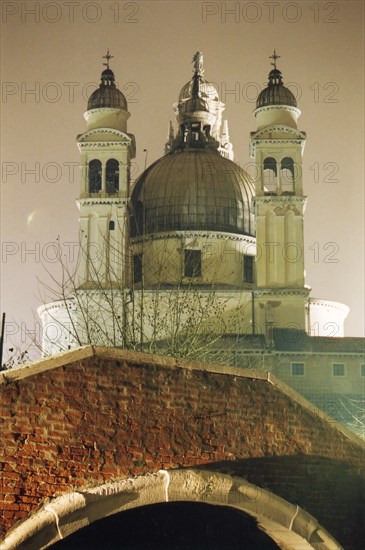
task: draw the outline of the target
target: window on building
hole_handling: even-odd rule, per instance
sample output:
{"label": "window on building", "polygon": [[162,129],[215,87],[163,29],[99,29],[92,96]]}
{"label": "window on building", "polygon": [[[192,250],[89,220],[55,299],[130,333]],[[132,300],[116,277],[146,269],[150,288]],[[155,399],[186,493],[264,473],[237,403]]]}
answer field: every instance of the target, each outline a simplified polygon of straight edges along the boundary
{"label": "window on building", "polygon": [[207,136],[205,137],[209,137],[210,133],[210,125],[205,125],[204,127],[203,125],[203,130],[205,135]]}
{"label": "window on building", "polygon": [[134,254],[133,259],[133,279],[134,283],[138,283],[142,281],[142,254]]}
{"label": "window on building", "polygon": [[244,282],[251,283],[253,282],[253,263],[254,257],[250,255],[244,255]]}
{"label": "window on building", "polygon": [[89,193],[97,193],[101,190],[102,182],[102,166],[100,160],[94,159],[89,162],[88,178],[89,184]]}
{"label": "window on building", "polygon": [[293,376],[304,376],[304,363],[292,363],[291,368],[291,372]]}
{"label": "window on building", "polygon": [[114,230],[115,228],[115,222],[111,220],[110,222],[109,220],[109,230]]}
{"label": "window on building", "polygon": [[365,377],[365,364],[362,364],[361,367],[360,371],[361,377]]}
{"label": "window on building", "polygon": [[200,124],[201,123],[192,123],[191,126],[191,132],[193,141],[197,141],[199,140]]}
{"label": "window on building", "polygon": [[109,194],[115,194],[119,192],[119,162],[115,159],[109,159],[106,164],[106,192]]}
{"label": "window on building", "polygon": [[263,180],[264,189],[265,193],[270,194],[277,194],[277,164],[276,160],[272,157],[268,157],[264,159],[263,168]]}
{"label": "window on building", "polygon": [[187,141],[188,131],[187,127],[185,125],[181,125],[180,127],[181,131],[181,134],[183,135],[183,139],[185,143]]}
{"label": "window on building", "polygon": [[281,173],[280,177],[281,181],[281,187],[282,193],[294,193],[294,176],[295,172],[293,159],[289,157],[284,157],[281,162]]}
{"label": "window on building", "polygon": [[197,277],[201,276],[202,272],[201,250],[197,250],[185,249],[184,252],[184,276],[189,278],[193,277]]}
{"label": "window on building", "polygon": [[344,376],[345,374],[345,365],[341,363],[334,363],[333,366],[333,376]]}

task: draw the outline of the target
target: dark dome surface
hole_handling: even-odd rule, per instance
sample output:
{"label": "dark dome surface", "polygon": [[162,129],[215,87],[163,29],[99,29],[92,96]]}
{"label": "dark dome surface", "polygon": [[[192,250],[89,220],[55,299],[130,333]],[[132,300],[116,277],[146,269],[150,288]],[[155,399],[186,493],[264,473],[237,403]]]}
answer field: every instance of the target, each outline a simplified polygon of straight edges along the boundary
{"label": "dark dome surface", "polygon": [[259,95],[256,102],[256,108],[257,108],[269,105],[284,105],[296,107],[297,105],[296,99],[292,92],[287,88],[283,85],[282,78],[282,73],[277,69],[273,69],[269,74],[269,81],[268,85]]}
{"label": "dark dome surface", "polygon": [[202,230],[219,231],[251,235],[255,234],[252,200],[254,189],[252,181],[245,171],[233,162],[221,156],[217,151],[201,150],[184,150],[171,153],[152,164],[140,177],[136,183],[131,195],[131,236],[176,230]]}
{"label": "dark dome surface", "polygon": [[108,68],[102,72],[101,79],[101,83],[98,89],[93,92],[88,101],[87,109],[89,110],[99,108],[118,108],[127,110],[127,101],[123,93],[116,88],[114,74],[112,70]]}
{"label": "dark dome surface", "polygon": [[103,108],[107,107],[112,108],[118,108],[127,110],[127,102],[125,96],[117,88],[107,87],[100,87],[89,97],[87,109]]}

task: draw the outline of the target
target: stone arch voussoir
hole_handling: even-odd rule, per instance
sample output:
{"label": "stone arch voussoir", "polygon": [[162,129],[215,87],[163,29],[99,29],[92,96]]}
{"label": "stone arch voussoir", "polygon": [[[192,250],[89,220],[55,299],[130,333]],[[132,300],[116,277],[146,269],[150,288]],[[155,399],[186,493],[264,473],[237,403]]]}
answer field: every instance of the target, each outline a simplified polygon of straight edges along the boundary
{"label": "stone arch voussoir", "polygon": [[320,526],[314,517],[299,507],[290,503],[270,492],[252,484],[242,478],[207,470],[177,469],[175,470],[162,470],[156,473],[111,482],[91,488],[77,490],[54,498],[43,503],[41,507],[28,518],[10,530],[0,547],[1,550],[39,550],[47,548],[61,539],[99,519],[127,510],[147,505],[165,502],[190,501],[229,506],[243,511],[256,519],[261,529],[265,532],[282,548],[289,549],[341,550],[341,547],[325,529]]}

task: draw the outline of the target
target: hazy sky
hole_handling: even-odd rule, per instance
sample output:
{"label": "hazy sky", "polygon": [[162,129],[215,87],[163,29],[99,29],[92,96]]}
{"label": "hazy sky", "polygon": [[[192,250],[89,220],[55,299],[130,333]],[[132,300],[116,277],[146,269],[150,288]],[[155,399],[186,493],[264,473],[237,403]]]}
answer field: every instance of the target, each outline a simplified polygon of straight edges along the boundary
{"label": "hazy sky", "polygon": [[[162,155],[170,118],[174,120],[172,107],[182,86],[192,77],[192,56],[198,50],[204,53],[205,77],[217,84],[221,99],[225,103],[236,162],[249,168],[249,133],[256,129],[252,113],[257,94],[266,85],[273,48],[282,56],[278,62],[286,83],[296,95],[302,113],[298,127],[307,133],[304,161],[304,186],[308,199],[305,221],[306,282],[313,288],[311,296],[342,302],[350,306],[351,312],[345,326],[346,336],[364,335],[364,118],[363,1],[266,1],[260,2],[140,1],[59,1],[46,2],[2,2],[2,136],[2,159],[1,216],[2,252],[1,311],[7,312],[7,320],[34,330],[33,313],[40,303],[36,277],[46,280],[45,267],[53,269],[54,243],[58,237],[63,251],[69,258],[78,236],[78,212],[75,202],[79,190],[78,153],[74,138],[85,130],[84,114],[87,98],[99,83],[103,56],[109,47],[112,55],[111,66],[127,99],[131,115],[128,130],[136,135],[137,155],[133,176],[143,171],[145,160],[143,149],[148,149],[148,165]],[[8,330],[16,332],[15,323]]]}

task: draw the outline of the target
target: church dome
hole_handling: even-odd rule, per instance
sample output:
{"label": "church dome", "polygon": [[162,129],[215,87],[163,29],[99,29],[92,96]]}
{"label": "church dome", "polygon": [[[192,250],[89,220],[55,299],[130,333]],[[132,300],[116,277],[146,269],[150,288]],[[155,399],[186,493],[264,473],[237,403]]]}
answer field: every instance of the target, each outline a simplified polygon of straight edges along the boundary
{"label": "church dome", "polygon": [[253,182],[243,169],[233,162],[220,155],[218,151],[206,149],[184,149],[175,151],[158,160],[143,173],[136,183],[131,196],[131,236],[178,230],[186,230],[219,231],[251,235],[255,234],[252,200],[254,189]]}
{"label": "church dome", "polygon": [[180,121],[188,119],[199,113],[205,112],[206,113],[210,113],[208,101],[206,100],[206,96],[204,90],[204,86],[202,89],[202,81],[201,76],[195,73],[191,81],[190,94],[188,98],[183,100],[184,101],[179,101],[178,107],[179,119]]}
{"label": "church dome", "polygon": [[[200,91],[202,99],[207,99],[219,101],[218,92],[216,88],[211,82],[207,81],[202,77],[200,77]],[[190,98],[192,95],[193,80],[188,81],[182,88],[180,92],[178,101],[181,102]]]}
{"label": "church dome", "polygon": [[192,61],[194,64],[194,75],[192,79],[183,86],[180,92],[178,102],[180,104],[198,94],[200,98],[209,102],[214,101],[219,102],[219,97],[218,92],[215,86],[204,78],[203,55],[201,52],[196,52]]}
{"label": "church dome", "polygon": [[256,108],[272,105],[284,105],[296,107],[297,105],[296,99],[292,92],[287,88],[283,84],[282,77],[282,73],[276,68],[269,72],[269,80],[268,85],[259,95],[256,102]]}
{"label": "church dome", "polygon": [[117,88],[115,84],[115,77],[113,72],[109,67],[101,73],[101,82],[99,88],[93,92],[89,99],[87,108],[88,110],[100,108],[115,108],[127,110],[127,102],[123,93],[119,90]]}

